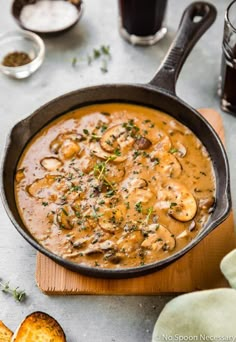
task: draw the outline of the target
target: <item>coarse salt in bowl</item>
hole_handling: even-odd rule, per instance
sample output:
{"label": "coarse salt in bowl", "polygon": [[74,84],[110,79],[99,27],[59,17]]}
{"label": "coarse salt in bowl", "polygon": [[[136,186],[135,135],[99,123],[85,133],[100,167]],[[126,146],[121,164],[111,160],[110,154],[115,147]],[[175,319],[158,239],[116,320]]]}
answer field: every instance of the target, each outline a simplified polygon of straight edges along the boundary
{"label": "coarse salt in bowl", "polygon": [[68,30],[74,26],[79,20],[82,14],[83,4],[81,0],[37,0],[34,2],[30,1],[14,0],[12,7],[12,13],[15,18],[20,26],[25,29],[35,32],[39,34],[55,34],[63,32]]}

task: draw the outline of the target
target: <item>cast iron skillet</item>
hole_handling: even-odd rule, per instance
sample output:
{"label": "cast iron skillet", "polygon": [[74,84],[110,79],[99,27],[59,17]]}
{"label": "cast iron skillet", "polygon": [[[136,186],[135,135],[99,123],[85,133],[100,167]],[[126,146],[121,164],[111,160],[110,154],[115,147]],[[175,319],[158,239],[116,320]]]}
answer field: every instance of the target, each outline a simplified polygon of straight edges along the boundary
{"label": "cast iron skillet", "polygon": [[[12,222],[21,235],[35,248],[58,263],[72,270],[94,277],[125,278],[143,275],[161,268],[169,264],[189,251],[222,222],[226,219],[231,208],[231,201],[229,181],[229,169],[225,150],[217,134],[209,124],[199,113],[176,96],[175,86],[178,75],[186,58],[194,44],[214,21],[216,16],[216,10],[212,5],[204,2],[196,2],[189,6],[184,12],[177,35],[165,59],[155,77],[147,84],[116,84],[90,87],[72,92],[58,98],[48,103],[37,110],[29,117],[15,125],[10,134],[5,151],[2,172],[1,191],[5,208]],[[94,103],[103,103],[105,102],[120,102],[137,104],[159,109],[168,113],[188,127],[194,132],[206,147],[212,158],[216,179],[216,207],[210,219],[193,241],[175,254],[165,259],[153,263],[138,267],[119,269],[106,269],[84,266],[62,259],[41,246],[30,234],[22,222],[16,207],[14,192],[14,176],[18,161],[27,143],[39,130],[60,115],[76,108]],[[202,19],[196,22],[196,17]]]}

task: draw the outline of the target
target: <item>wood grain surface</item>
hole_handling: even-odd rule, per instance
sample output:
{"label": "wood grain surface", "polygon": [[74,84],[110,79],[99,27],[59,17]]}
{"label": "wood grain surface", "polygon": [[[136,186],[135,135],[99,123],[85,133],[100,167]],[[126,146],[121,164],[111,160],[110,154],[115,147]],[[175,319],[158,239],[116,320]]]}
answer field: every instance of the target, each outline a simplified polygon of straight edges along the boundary
{"label": "wood grain surface", "polygon": [[[146,276],[130,279],[115,280],[90,278],[70,271],[58,265],[44,255],[38,253],[37,257],[36,274],[36,282],[40,289],[46,294],[54,295],[85,294],[118,295],[151,295],[190,292],[195,290],[215,288],[229,286],[221,273],[219,268],[219,264],[222,258],[235,247],[235,240],[233,216],[231,213],[227,220],[218,227],[183,257],[167,267],[159,271]],[[201,109],[199,110],[215,129],[224,142],[224,130],[221,117],[217,112],[212,109]]]}

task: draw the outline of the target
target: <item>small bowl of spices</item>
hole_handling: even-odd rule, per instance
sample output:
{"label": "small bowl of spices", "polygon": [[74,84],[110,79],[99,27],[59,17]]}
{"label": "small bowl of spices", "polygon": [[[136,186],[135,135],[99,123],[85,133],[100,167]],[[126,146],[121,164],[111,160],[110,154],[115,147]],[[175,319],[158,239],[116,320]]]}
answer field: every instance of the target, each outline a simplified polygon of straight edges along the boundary
{"label": "small bowl of spices", "polygon": [[8,76],[19,79],[25,78],[29,76],[37,70],[41,65],[44,59],[45,53],[45,47],[44,43],[40,37],[33,33],[26,31],[21,30],[19,31],[14,31],[0,34],[0,70]]}
{"label": "small bowl of spices", "polygon": [[65,32],[69,30],[76,25],[81,17],[83,10],[83,4],[82,0],[14,0],[12,7],[12,14],[19,26],[24,29],[34,32],[41,35],[48,36],[54,36]]}

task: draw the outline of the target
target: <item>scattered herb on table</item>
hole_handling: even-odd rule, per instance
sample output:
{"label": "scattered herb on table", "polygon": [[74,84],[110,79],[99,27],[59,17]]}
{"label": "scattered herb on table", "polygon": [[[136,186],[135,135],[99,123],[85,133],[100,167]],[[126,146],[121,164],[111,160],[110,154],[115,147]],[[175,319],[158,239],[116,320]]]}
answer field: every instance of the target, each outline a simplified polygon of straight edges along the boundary
{"label": "scattered herb on table", "polygon": [[72,66],[75,67],[76,67],[77,63],[77,59],[75,56],[72,60]]}
{"label": "scattered herb on table", "polygon": [[[87,55],[86,59],[89,66],[93,64],[94,61],[102,60],[100,68],[101,72],[106,73],[108,72],[108,63],[111,58],[110,46],[108,45],[102,45],[98,48],[93,48],[92,52],[91,53]],[[78,63],[78,59],[77,57],[73,57],[72,62],[72,67],[76,67]]]}
{"label": "scattered herb on table", "polygon": [[20,290],[19,287],[14,288],[10,288],[9,282],[5,283],[4,283],[0,281],[0,285],[2,292],[9,294],[14,297],[15,300],[21,302],[23,302],[25,300],[26,296],[26,294],[24,290]]}
{"label": "scattered herb on table", "polygon": [[108,71],[108,65],[107,60],[103,59],[102,64],[100,68],[100,69],[103,73],[107,73]]}

